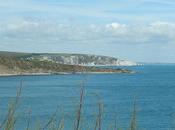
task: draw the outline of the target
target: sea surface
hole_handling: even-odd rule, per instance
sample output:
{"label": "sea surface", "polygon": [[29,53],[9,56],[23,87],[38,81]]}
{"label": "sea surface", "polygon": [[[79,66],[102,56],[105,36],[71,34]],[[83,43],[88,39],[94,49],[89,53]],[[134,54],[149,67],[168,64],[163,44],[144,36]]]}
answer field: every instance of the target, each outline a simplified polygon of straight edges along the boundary
{"label": "sea surface", "polygon": [[85,92],[83,104],[82,121],[85,130],[89,127],[93,129],[95,126],[96,115],[98,114],[98,105],[99,103],[103,104],[103,123],[102,121],[103,130],[107,130],[110,126],[116,122],[117,126],[125,129],[129,126],[133,108],[134,100],[136,103],[137,119],[137,123],[139,130],[168,130],[175,127],[175,65],[143,65],[145,66],[129,67],[124,67],[138,72],[134,74],[79,74],[61,75],[39,76],[22,76],[0,77],[0,121],[3,121],[6,115],[8,108],[8,103],[12,101],[15,98],[17,89],[18,89],[22,83],[22,92],[17,112],[17,124],[16,126],[17,130],[23,130],[27,125],[28,118],[31,122],[30,124],[31,130],[35,125],[42,124],[42,125],[47,124],[50,117],[54,114],[57,108],[57,116],[58,121],[64,116],[65,130],[73,130],[75,119],[79,101],[81,87],[83,87]]}

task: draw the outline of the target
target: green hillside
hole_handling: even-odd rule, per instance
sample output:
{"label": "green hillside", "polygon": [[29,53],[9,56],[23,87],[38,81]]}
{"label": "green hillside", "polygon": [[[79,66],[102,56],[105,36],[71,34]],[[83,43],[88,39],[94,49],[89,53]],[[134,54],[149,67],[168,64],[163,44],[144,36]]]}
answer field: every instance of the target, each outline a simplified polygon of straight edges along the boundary
{"label": "green hillside", "polygon": [[29,73],[27,74],[34,73],[58,73],[62,72],[69,73],[88,72],[94,72],[113,73],[129,73],[132,71],[121,69],[105,69],[94,67],[89,67],[74,65],[70,65],[60,64],[50,61],[40,61],[35,59],[33,60],[27,60],[20,57],[24,57],[30,55],[26,53],[6,53],[8,52],[2,53],[1,51],[0,56],[0,74],[20,74]]}

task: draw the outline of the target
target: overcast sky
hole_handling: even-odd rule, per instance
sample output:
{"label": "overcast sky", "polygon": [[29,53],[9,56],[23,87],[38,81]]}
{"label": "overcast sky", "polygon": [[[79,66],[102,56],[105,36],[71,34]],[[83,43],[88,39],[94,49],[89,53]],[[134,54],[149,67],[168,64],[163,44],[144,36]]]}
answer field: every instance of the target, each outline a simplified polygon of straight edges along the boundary
{"label": "overcast sky", "polygon": [[147,62],[164,62],[175,63],[175,1],[173,0],[0,0],[0,51],[41,52],[55,52],[78,53],[82,53],[106,55],[134,61]]}

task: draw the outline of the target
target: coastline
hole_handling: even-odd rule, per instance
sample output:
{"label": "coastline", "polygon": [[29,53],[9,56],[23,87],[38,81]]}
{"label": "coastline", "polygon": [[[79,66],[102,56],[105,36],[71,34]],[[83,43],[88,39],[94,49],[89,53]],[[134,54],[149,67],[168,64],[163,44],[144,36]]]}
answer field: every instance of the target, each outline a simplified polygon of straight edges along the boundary
{"label": "coastline", "polygon": [[46,75],[51,75],[51,73],[8,73],[6,74],[0,74],[0,77],[4,77],[13,76],[33,76]]}
{"label": "coastline", "polygon": [[13,57],[0,56],[0,76],[15,76],[38,75],[54,75],[73,74],[102,74],[121,73],[134,73],[134,71],[126,69],[118,68],[102,68],[94,66],[85,66],[73,65],[69,65],[54,63],[50,61],[29,60],[20,59]]}
{"label": "coastline", "polygon": [[1,74],[0,72],[0,77],[4,77],[17,76],[40,76],[55,75],[65,75],[80,74],[117,74],[126,73],[131,74],[136,73],[134,71],[128,72],[97,72],[99,71],[95,72],[89,72],[91,71],[87,72],[62,72],[48,73],[7,73]]}

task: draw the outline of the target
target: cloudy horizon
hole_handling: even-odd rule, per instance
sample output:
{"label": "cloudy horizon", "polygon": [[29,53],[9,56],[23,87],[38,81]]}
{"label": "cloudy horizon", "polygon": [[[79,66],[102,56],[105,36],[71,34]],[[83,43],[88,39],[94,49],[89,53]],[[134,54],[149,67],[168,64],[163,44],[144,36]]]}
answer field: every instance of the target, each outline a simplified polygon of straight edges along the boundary
{"label": "cloudy horizon", "polygon": [[0,51],[38,52],[43,52],[74,53],[79,53],[103,55],[111,56],[139,62],[152,62],[175,63],[175,17],[173,13],[175,10],[175,2],[172,0],[162,1],[164,0],[140,0],[139,2],[134,0],[122,0],[117,1],[97,0],[79,0],[75,1],[71,0],[62,0],[58,1],[54,0],[47,0],[43,1],[39,0],[14,0],[16,1],[8,0],[4,1],[0,0]]}

